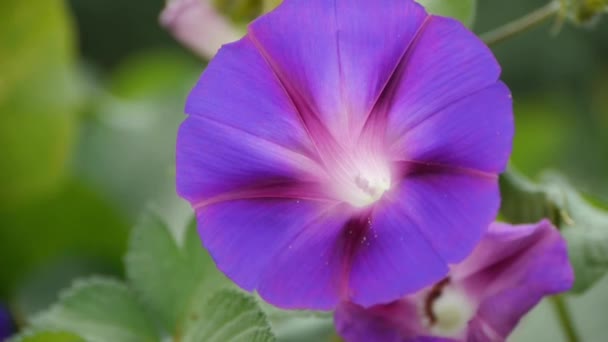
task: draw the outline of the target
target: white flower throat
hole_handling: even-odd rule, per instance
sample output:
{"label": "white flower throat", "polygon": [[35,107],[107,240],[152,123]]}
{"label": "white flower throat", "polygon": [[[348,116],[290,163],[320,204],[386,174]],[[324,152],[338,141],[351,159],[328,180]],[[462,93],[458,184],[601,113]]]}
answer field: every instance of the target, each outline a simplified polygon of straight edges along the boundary
{"label": "white flower throat", "polygon": [[469,321],[474,317],[476,309],[475,305],[471,301],[463,291],[449,284],[449,280],[446,279],[436,285],[426,298],[425,311],[427,324],[433,335],[445,337],[458,338],[464,337]]}
{"label": "white flower throat", "polygon": [[363,155],[360,154],[345,161],[336,166],[336,172],[332,179],[336,183],[332,184],[339,198],[357,208],[361,208],[366,207],[378,201],[391,186],[391,176],[389,166],[383,159],[376,155],[367,154]]}

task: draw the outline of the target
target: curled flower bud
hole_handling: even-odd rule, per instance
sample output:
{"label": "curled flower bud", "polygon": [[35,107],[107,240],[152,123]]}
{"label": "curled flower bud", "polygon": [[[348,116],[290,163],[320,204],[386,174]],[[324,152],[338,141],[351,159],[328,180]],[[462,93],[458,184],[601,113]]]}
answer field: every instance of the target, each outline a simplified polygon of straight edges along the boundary
{"label": "curled flower bud", "polygon": [[223,44],[237,40],[242,34],[238,28],[233,25],[230,21],[219,13],[212,5],[211,0],[170,0],[161,15],[160,19],[161,25],[166,28],[182,43],[204,58],[212,58]]}
{"label": "curled flower bud", "polygon": [[563,11],[569,19],[578,24],[584,24],[586,25],[595,23],[599,19],[600,15],[608,10],[608,0],[561,0]]}

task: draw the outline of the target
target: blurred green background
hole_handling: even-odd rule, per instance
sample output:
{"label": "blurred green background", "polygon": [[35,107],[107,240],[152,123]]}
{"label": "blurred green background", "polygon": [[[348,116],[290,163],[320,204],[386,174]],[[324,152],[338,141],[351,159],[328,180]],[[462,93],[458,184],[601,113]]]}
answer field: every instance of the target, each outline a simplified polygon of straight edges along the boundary
{"label": "blurred green background", "polygon": [[[151,205],[161,209],[173,226],[183,225],[189,214],[189,208],[176,198],[174,191],[174,142],[186,95],[206,63],[180,46],[157,23],[165,0],[39,0],[1,0],[0,5],[0,190],[0,302],[8,303],[19,321],[50,303],[59,289],[70,283],[75,276],[98,273],[122,276],[121,266],[129,230],[144,207]],[[492,48],[503,66],[503,78],[513,91],[517,130],[512,161],[526,175],[533,177],[545,169],[559,169],[569,177],[578,188],[601,203],[608,202],[608,34],[608,19],[588,29],[567,24],[555,35],[549,23]],[[603,341],[608,333],[605,318],[608,313],[608,279],[604,279],[598,286],[583,296],[570,299],[584,341]],[[482,33],[544,4],[545,0],[479,0],[475,31]],[[549,304],[543,304],[525,319],[513,340],[530,341],[558,341],[563,340]]]}

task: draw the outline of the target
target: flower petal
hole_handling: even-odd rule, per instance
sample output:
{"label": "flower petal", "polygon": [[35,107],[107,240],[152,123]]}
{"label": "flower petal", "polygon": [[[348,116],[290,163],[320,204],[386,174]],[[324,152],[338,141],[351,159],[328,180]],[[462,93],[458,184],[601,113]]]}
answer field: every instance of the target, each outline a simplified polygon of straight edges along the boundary
{"label": "flower petal", "polygon": [[313,145],[292,103],[262,57],[249,39],[245,38],[238,42],[224,47],[210,64],[188,99],[185,111],[192,115],[181,125],[177,145],[177,187],[180,194],[194,204],[208,198],[246,186],[251,186],[261,183],[295,180],[319,179],[324,174],[316,161]]}
{"label": "flower petal", "polygon": [[[345,236],[343,228],[347,225],[350,219],[344,213],[347,209],[343,204],[331,210],[323,212],[311,220],[305,220],[290,213],[286,215],[301,228],[299,234],[272,257],[272,262],[263,274],[258,290],[260,296],[269,302],[277,306],[288,309],[305,309],[327,310],[334,309],[346,294],[349,256],[348,251],[348,241]],[[259,248],[265,250],[269,247],[262,243]],[[277,228],[285,228],[277,225]]]}
{"label": "flower petal", "polygon": [[[313,176],[321,173],[316,163],[309,158],[290,149],[253,135],[246,133],[242,130],[197,116],[192,116],[183,122],[179,130],[177,146],[177,192],[196,208],[217,197],[226,196],[236,199],[240,198],[238,194],[248,189],[273,188],[281,184],[296,184],[308,181],[315,182],[319,179]],[[278,191],[272,195],[283,198],[282,192]]]}
{"label": "flower petal", "polygon": [[387,201],[376,206],[374,213],[365,232],[355,242],[349,286],[351,291],[350,300],[365,307],[381,303],[386,303],[400,298],[409,293],[416,291],[445,277],[448,271],[446,263],[421,232],[419,227],[407,215],[401,206],[401,201],[397,199],[392,204]]}
{"label": "flower petal", "polygon": [[[228,201],[215,203],[201,208],[197,211],[198,232],[217,265],[226,275],[243,288],[250,291],[256,289],[262,280],[268,284],[272,280],[265,275],[280,267],[279,256],[292,257],[291,250],[296,244],[295,239],[310,228],[323,232],[335,230],[335,226],[326,221],[326,203],[293,199],[262,198],[256,199]],[[318,282],[309,280],[312,275],[304,272],[301,265],[292,270],[305,284],[318,286]],[[288,279],[273,279],[280,283]],[[312,254],[310,261],[314,261]]]}
{"label": "flower petal", "polygon": [[408,131],[402,138],[397,140],[395,147],[405,159],[472,169],[486,172],[497,173],[503,171],[509,159],[514,131],[511,96],[508,88],[503,83],[499,82],[460,100],[439,111]]}
{"label": "flower petal", "polygon": [[535,225],[511,226],[504,224],[493,224],[489,231],[470,258],[453,269],[454,280],[464,284],[470,296],[475,297],[481,303],[476,316],[469,326],[469,336],[499,337],[506,338],[516,325],[521,317],[531,309],[545,296],[566,291],[572,286],[574,277],[568,259],[566,243],[557,230],[547,220]]}
{"label": "flower petal", "polygon": [[448,263],[455,263],[459,262],[469,255],[496,216],[500,200],[498,185],[498,177],[485,174],[433,165],[407,163],[402,165],[408,173],[394,194],[388,194],[402,200],[396,202],[402,212],[416,225],[438,253]]}
{"label": "flower petal", "polygon": [[[399,61],[415,35],[426,15],[422,7],[410,0],[383,0],[374,2],[361,0],[293,0],[283,2],[276,10],[256,20],[249,28],[249,34],[257,43],[259,48],[273,66],[276,73],[300,110],[313,128],[325,127],[336,137],[340,138],[351,133],[361,126]],[[319,120],[321,124],[315,124],[313,120]]]}
{"label": "flower petal", "polygon": [[314,150],[312,142],[302,124],[301,118],[289,97],[268,64],[249,38],[245,37],[238,42],[224,46],[210,63],[189,96],[185,108],[186,113],[226,125],[301,153],[310,153]]}
{"label": "flower petal", "polygon": [[[410,131],[441,112],[446,117],[434,122],[439,125],[449,121],[451,130],[458,123],[463,123],[450,135],[457,140],[445,138],[440,135],[434,139],[436,147],[441,142],[462,150],[459,155],[474,152],[467,149],[472,143],[488,136],[487,130],[494,128],[501,129],[497,132],[503,135],[494,137],[489,143],[498,148],[498,157],[493,159],[474,154],[470,159],[475,162],[471,165],[457,165],[463,167],[473,167],[480,170],[496,172],[504,167],[505,145],[504,141],[510,142],[512,128],[510,104],[501,99],[500,104],[487,105],[490,101],[479,104],[485,106],[471,115],[461,110],[451,110],[450,107],[459,100],[463,100],[495,84],[500,74],[500,68],[490,50],[472,33],[456,20],[440,17],[431,16],[425,23],[418,36],[393,76],[373,114],[372,120],[381,121],[386,120],[388,139],[396,145],[402,159],[407,159],[416,147],[402,142],[400,139],[407,138]],[[484,128],[478,136],[470,134],[471,130],[464,125],[475,123],[474,128]],[[431,133],[443,133],[432,124],[421,135]],[[509,96],[506,88],[502,87],[498,95]],[[425,135],[427,140],[433,135]],[[464,132],[458,132],[464,128]]]}
{"label": "flower petal", "polygon": [[334,316],[335,327],[339,335],[347,341],[352,342],[384,341],[391,342],[413,341],[416,336],[423,333],[425,329],[420,326],[420,321],[418,315],[418,307],[413,301],[401,300],[385,305],[381,305],[366,309],[353,303],[342,303],[336,310]]}

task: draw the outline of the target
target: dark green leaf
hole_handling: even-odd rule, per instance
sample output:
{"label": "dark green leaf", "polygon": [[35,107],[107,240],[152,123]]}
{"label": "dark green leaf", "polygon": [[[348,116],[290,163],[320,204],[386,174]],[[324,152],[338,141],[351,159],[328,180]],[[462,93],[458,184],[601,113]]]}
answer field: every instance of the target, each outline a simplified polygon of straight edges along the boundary
{"label": "dark green leaf", "polygon": [[69,182],[61,191],[52,197],[34,201],[26,206],[7,212],[0,210],[0,250],[2,254],[0,261],[0,294],[14,293],[15,287],[29,281],[31,273],[75,257],[86,265],[88,273],[109,270],[118,274],[122,266],[121,260],[126,248],[128,233],[128,225],[110,204],[86,186],[76,182]]}
{"label": "dark green leaf", "polygon": [[564,178],[555,174],[546,174],[540,184],[535,184],[512,170],[501,176],[502,207],[500,212],[506,220],[513,223],[524,223],[535,222],[543,218],[549,218],[562,232],[568,243],[569,256],[575,272],[574,292],[583,292],[588,289],[608,271],[608,214],[595,207],[583,198]]}
{"label": "dark green leaf", "polygon": [[562,230],[564,236],[567,240],[570,259],[574,268],[576,277],[573,292],[583,292],[588,289],[608,272],[608,214],[591,205],[568,183],[561,176],[550,174],[544,177],[544,182],[549,200],[554,204],[558,211],[557,222]]}

